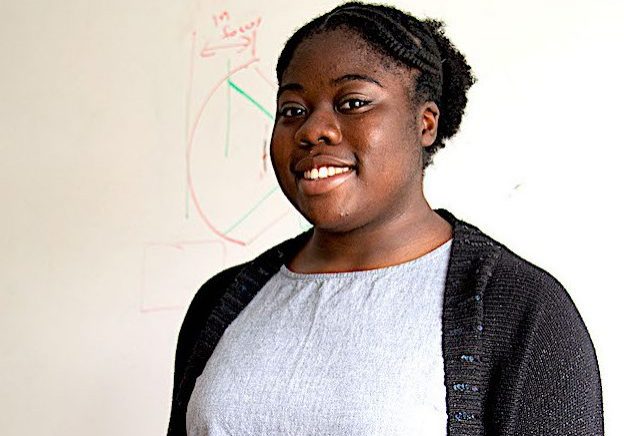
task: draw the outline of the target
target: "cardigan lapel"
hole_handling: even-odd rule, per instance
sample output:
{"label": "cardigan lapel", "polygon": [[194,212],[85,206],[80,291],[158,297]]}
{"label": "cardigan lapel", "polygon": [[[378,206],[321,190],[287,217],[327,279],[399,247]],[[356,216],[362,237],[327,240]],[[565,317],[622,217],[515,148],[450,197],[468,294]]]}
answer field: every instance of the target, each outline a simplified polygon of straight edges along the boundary
{"label": "cardigan lapel", "polygon": [[442,327],[443,333],[443,349],[447,415],[447,435],[484,435],[484,394],[487,383],[487,356],[483,354],[482,337],[484,330],[483,298],[486,287],[501,253],[501,245],[483,233],[476,227],[458,219],[444,209],[436,211],[453,225],[453,239],[445,286]]}

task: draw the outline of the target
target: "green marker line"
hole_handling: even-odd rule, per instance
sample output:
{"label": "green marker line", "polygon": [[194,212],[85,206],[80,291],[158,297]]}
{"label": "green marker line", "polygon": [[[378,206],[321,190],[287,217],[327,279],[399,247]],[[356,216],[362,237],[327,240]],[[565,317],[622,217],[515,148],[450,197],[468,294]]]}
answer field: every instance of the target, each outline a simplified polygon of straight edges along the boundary
{"label": "green marker line", "polygon": [[231,87],[243,96],[254,105],[270,119],[273,120],[274,118],[273,114],[265,108],[262,105],[243,90],[235,84],[229,79],[228,80],[228,85]]}
{"label": "green marker line", "polygon": [[[225,157],[228,157],[229,151],[230,138],[231,116],[231,88],[232,87],[228,86],[227,91],[227,101],[226,108],[227,106],[226,115],[226,127],[225,148]],[[230,70],[230,60],[228,57],[227,64],[227,72],[229,76]]]}
{"label": "green marker line", "polygon": [[278,186],[275,186],[264,195],[257,203],[240,218],[229,228],[223,233],[227,235],[237,227],[244,221],[265,201],[278,189]]}

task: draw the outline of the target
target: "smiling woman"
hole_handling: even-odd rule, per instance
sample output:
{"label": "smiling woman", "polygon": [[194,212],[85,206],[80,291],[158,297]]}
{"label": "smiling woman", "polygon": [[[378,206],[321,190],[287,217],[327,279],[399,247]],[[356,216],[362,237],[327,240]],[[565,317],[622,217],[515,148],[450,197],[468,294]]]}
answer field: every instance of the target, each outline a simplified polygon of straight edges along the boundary
{"label": "smiling woman", "polygon": [[458,130],[473,77],[464,58],[444,35],[440,22],[417,19],[393,8],[349,2],[301,27],[288,41],[278,62],[277,113],[271,143],[271,158],[281,189],[294,207],[312,223],[314,229],[269,250],[253,261],[221,272],[199,289],[180,330],[169,435],[281,434],[566,435],[598,435],[603,433],[600,377],[592,342],[575,306],[557,279],[444,209],[432,210],[423,194],[423,174],[434,153]]}
{"label": "smiling woman", "polygon": [[[401,65],[389,66],[391,59],[375,50],[354,31],[343,26],[310,36],[298,46],[282,76],[278,100],[278,116],[274,128],[271,151],[274,168],[281,187],[289,200],[316,228],[311,241],[291,262],[290,268],[303,272],[325,272],[358,270],[384,267],[419,257],[448,240],[451,233],[450,225],[428,207],[422,192],[422,149],[433,144],[436,137],[439,109],[433,101],[415,102],[411,91],[417,71]],[[341,244],[359,253],[318,249],[326,243],[334,243],[338,234]],[[341,169],[332,177],[319,177],[333,167]],[[325,53],[333,53],[329,61]]]}

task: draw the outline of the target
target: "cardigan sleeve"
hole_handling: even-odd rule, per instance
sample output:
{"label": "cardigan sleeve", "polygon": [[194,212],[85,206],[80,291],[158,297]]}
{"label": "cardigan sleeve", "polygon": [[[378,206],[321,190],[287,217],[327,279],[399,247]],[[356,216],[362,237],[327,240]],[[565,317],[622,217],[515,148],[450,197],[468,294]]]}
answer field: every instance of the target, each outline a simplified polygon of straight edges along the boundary
{"label": "cardigan sleeve", "polygon": [[520,261],[512,267],[513,271],[506,282],[506,302],[499,301],[499,307],[507,307],[505,317],[497,309],[501,330],[507,332],[510,344],[507,355],[502,358],[504,370],[494,372],[502,375],[499,384],[497,411],[499,427],[490,428],[494,434],[533,436],[559,435],[595,436],[604,434],[601,382],[595,350],[587,329],[578,311],[568,293],[558,281],[547,272],[525,261]]}
{"label": "cardigan sleeve", "polygon": [[594,347],[586,327],[578,311],[568,294],[559,283],[552,279],[544,294],[542,303],[531,325],[526,356],[526,374],[522,379],[517,435],[573,435],[594,436],[604,434],[603,426],[601,385],[598,365]]}
{"label": "cardigan sleeve", "polygon": [[242,267],[238,266],[225,270],[208,280],[197,292],[191,302],[181,326],[178,338],[175,359],[173,393],[168,435],[185,435],[185,415],[186,411],[178,400],[178,396],[182,379],[194,346],[210,314],[211,310],[219,300],[240,269]]}

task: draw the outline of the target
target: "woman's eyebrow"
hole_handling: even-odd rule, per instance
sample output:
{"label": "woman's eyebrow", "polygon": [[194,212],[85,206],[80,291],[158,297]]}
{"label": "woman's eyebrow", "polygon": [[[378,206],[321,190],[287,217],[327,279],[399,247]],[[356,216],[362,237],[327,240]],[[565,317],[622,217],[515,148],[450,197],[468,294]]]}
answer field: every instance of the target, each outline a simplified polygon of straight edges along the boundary
{"label": "woman's eyebrow", "polygon": [[277,99],[284,92],[290,90],[298,91],[302,91],[303,90],[303,86],[301,84],[297,83],[288,83],[279,87],[277,93]]}
{"label": "woman's eyebrow", "polygon": [[[332,85],[336,85],[348,81],[363,81],[371,83],[383,88],[383,86],[380,82],[373,78],[369,76],[360,74],[346,74],[331,81]],[[297,91],[301,91],[304,89],[302,84],[297,83],[288,83],[279,87],[277,93],[277,99],[284,92],[290,90]]]}
{"label": "woman's eyebrow", "polygon": [[378,86],[383,88],[383,86],[380,82],[373,78],[369,76],[360,74],[347,74],[332,80],[332,84],[338,84],[347,81],[364,81],[372,83]]}

